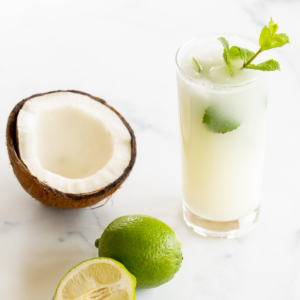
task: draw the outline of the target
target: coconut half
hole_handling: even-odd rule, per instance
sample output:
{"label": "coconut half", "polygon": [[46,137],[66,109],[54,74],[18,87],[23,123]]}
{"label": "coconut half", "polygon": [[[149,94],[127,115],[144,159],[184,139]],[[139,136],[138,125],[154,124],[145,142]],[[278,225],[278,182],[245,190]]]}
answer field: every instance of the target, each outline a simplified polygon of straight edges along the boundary
{"label": "coconut half", "polygon": [[113,194],[127,178],[133,167],[136,157],[136,143],[134,134],[130,126],[120,114],[103,100],[78,91],[55,91],[30,97],[18,103],[9,116],[6,135],[9,157],[15,174],[24,189],[33,197],[46,205],[61,208],[81,208],[93,205]]}

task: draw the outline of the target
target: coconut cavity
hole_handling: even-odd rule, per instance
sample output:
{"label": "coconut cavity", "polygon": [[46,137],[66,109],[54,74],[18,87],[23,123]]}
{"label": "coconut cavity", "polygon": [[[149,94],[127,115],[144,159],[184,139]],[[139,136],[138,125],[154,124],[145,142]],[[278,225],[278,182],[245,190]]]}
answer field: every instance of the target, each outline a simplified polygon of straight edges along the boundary
{"label": "coconut cavity", "polygon": [[130,164],[132,156],[132,145],[131,134],[123,120],[116,112],[103,102],[95,100],[91,96],[73,92],[56,92],[33,97],[26,101],[24,105],[20,110],[17,119],[17,140],[20,158],[26,166],[31,174],[40,181],[57,190],[64,193],[79,194],[89,193],[101,190],[115,182],[123,175],[126,169]]}
{"label": "coconut cavity", "polygon": [[65,107],[42,111],[37,117],[36,121],[35,140],[35,146],[37,157],[41,164],[42,168],[58,175],[71,179],[80,179],[88,177],[96,173],[105,166],[112,157],[113,147],[113,142],[110,134],[101,121],[88,113],[78,108],[70,108]]}

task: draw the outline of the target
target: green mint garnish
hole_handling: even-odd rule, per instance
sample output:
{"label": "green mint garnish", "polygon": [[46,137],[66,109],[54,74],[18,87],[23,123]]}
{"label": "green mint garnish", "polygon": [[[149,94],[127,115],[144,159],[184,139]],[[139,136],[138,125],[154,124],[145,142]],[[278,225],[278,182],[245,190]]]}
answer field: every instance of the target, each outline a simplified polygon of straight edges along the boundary
{"label": "green mint garnish", "polygon": [[281,33],[283,34],[275,34],[272,36],[271,45],[271,49],[284,46],[285,44],[289,43],[289,37],[285,34]]}
{"label": "green mint garnish", "polygon": [[255,53],[247,49],[235,46],[232,46],[229,51],[229,52],[231,59],[241,58],[244,62],[247,62],[254,54]]}
{"label": "green mint garnish", "polygon": [[[280,70],[280,64],[274,60],[269,60],[265,62],[261,63],[257,65],[251,64],[252,62],[261,52],[275,48],[284,46],[285,44],[289,43],[289,37],[283,33],[277,34],[278,26],[271,18],[269,25],[264,27],[261,32],[259,40],[260,49],[255,53],[247,49],[235,46],[229,48],[229,44],[227,40],[223,37],[217,38],[222,44],[224,48],[223,55],[224,60],[228,68],[231,78],[233,75],[231,64],[231,59],[235,59],[239,58],[244,61],[243,68],[264,71],[271,71]],[[201,67],[193,56],[193,61],[195,62],[198,72],[202,71]]]}
{"label": "green mint garnish", "polygon": [[227,40],[223,37],[221,37],[217,39],[222,43],[222,44],[224,48],[223,55],[224,60],[226,64],[228,67],[229,73],[232,78],[233,75],[231,65],[231,59],[229,51],[229,44]]}
{"label": "green mint garnish", "polygon": [[251,64],[252,62],[261,52],[275,48],[284,46],[285,44],[289,43],[289,38],[285,33],[277,34],[278,26],[271,18],[270,22],[268,27],[266,26],[262,29],[259,40],[260,49],[255,53],[247,49],[235,46],[232,46],[229,50],[229,44],[227,40],[223,37],[218,38],[221,42],[224,48],[223,57],[228,67],[231,78],[233,76],[231,66],[231,59],[235,59],[239,58],[244,61],[243,68],[264,71],[273,71],[280,70],[280,66],[279,63],[272,59],[264,62],[257,65]]}
{"label": "green mint garnish", "polygon": [[256,65],[250,64],[261,52],[275,48],[284,46],[285,44],[289,43],[289,37],[285,34],[276,34],[278,27],[271,18],[270,22],[268,27],[266,26],[262,29],[259,40],[260,49],[248,60],[244,63],[243,68],[247,68],[264,71],[269,71],[280,70],[279,63],[273,60],[269,60],[263,63]]}
{"label": "green mint garnish", "polygon": [[227,116],[222,112],[217,110],[214,106],[209,106],[205,111],[202,123],[206,124],[207,128],[211,131],[215,133],[219,133],[224,134],[228,132],[230,132],[236,129],[240,126],[240,123]]}
{"label": "green mint garnish", "polygon": [[272,17],[269,23],[269,26],[270,32],[272,36],[276,33],[278,29],[278,25],[274,23],[274,21],[272,19]]}
{"label": "green mint garnish", "polygon": [[200,73],[202,69],[198,62],[197,61],[193,56],[192,58],[197,68],[197,72]]}
{"label": "green mint garnish", "polygon": [[285,44],[289,43],[289,37],[285,34],[276,34],[276,33],[278,29],[278,25],[274,23],[274,22],[271,17],[271,21],[269,23],[269,28],[271,36],[271,47],[270,49],[284,46]]}
{"label": "green mint garnish", "polygon": [[251,64],[250,64],[245,67],[246,69],[250,69],[264,71],[273,71],[280,70],[280,66],[278,62],[272,59],[271,59],[257,65]]}
{"label": "green mint garnish", "polygon": [[261,48],[260,49],[261,52],[267,50],[269,50],[271,47],[271,42],[272,38],[270,30],[266,25],[262,30],[260,36],[259,40],[259,44]]}

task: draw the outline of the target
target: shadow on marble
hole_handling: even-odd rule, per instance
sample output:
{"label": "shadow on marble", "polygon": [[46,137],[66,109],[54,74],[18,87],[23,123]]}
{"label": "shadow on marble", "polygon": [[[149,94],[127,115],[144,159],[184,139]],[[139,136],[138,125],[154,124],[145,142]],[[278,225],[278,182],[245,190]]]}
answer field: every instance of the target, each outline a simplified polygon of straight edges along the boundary
{"label": "shadow on marble", "polygon": [[22,296],[22,300],[31,300],[52,299],[55,293],[56,288],[59,282],[69,270],[83,260],[87,258],[79,257],[71,250],[65,249],[63,253],[61,250],[56,252],[52,250],[46,251],[37,251],[31,252],[32,257],[25,260],[21,266],[19,271],[21,282],[15,282],[19,289],[19,292]]}

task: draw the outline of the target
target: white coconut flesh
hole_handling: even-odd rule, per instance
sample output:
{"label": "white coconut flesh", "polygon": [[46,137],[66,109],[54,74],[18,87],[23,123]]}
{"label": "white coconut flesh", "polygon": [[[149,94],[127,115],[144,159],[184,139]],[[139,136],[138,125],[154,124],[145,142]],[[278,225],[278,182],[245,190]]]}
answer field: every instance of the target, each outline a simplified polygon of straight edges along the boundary
{"label": "white coconut flesh", "polygon": [[27,167],[32,175],[53,188],[65,193],[79,194],[97,191],[107,186],[121,176],[131,160],[131,137],[129,131],[116,113],[103,104],[84,95],[70,92],[57,92],[36,97],[26,101],[19,113],[17,121],[18,144],[20,157]]}

